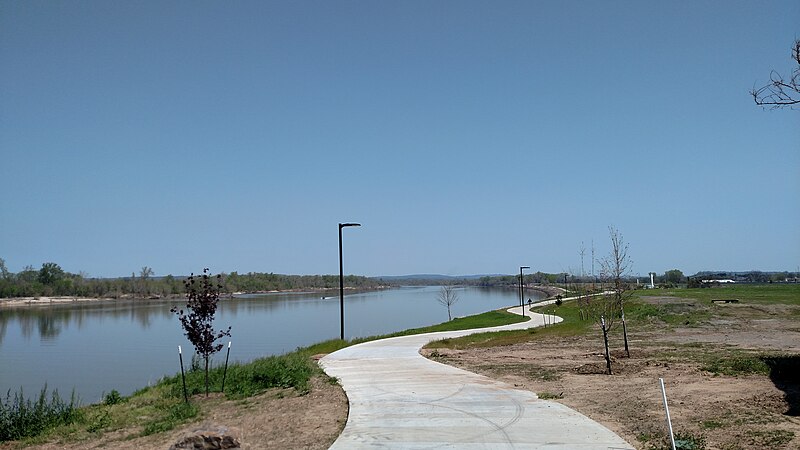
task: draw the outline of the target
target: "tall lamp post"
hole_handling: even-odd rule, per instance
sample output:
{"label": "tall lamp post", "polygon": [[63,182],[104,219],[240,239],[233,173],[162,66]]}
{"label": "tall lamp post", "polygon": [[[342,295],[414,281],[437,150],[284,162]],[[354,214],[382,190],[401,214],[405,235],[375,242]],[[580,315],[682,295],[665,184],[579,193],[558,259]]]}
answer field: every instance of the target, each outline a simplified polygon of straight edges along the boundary
{"label": "tall lamp post", "polygon": [[520,282],[519,287],[520,301],[520,305],[522,308],[522,315],[525,316],[525,309],[523,283],[523,269],[530,269],[530,267],[528,266],[520,266],[520,279],[519,277]]}
{"label": "tall lamp post", "polygon": [[339,266],[340,272],[339,276],[340,286],[340,336],[341,340],[345,340],[344,327],[344,296],[343,273],[342,243],[342,229],[346,227],[357,227],[362,225],[358,223],[338,223],[339,239]]}

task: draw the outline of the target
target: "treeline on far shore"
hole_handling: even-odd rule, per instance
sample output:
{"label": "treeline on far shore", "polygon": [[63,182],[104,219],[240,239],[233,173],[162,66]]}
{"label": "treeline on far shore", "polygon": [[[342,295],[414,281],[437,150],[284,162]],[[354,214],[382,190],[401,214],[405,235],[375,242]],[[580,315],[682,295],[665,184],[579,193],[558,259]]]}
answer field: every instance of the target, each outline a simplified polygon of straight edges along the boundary
{"label": "treeline on far shore", "polygon": [[[156,276],[151,268],[143,267],[138,272],[132,272],[130,277],[110,278],[92,278],[83,273],[74,274],[63,270],[58,264],[50,262],[45,263],[38,269],[28,266],[18,273],[8,271],[4,261],[0,257],[0,298],[60,296],[95,298],[158,298],[181,297],[185,293],[184,282],[187,276]],[[228,274],[221,274],[222,293],[315,290],[337,289],[339,285],[339,275],[288,275],[268,273],[252,273],[241,274],[234,272]],[[343,279],[347,288],[373,289],[385,286],[387,282],[377,279],[360,276],[348,275]]]}

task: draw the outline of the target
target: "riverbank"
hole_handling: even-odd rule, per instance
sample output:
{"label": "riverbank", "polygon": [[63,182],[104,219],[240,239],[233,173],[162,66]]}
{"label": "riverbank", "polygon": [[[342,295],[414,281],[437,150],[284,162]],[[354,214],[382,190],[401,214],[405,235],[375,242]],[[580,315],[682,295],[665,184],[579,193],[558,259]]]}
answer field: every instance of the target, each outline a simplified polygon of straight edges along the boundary
{"label": "riverbank", "polygon": [[540,292],[546,295],[546,300],[553,298],[559,295],[565,295],[566,291],[562,287],[539,285],[533,286],[525,286],[524,288],[527,290],[531,290]]}
{"label": "riverbank", "polygon": [[[147,302],[173,302],[185,299],[185,294],[177,294],[165,296],[157,295],[144,297],[125,294],[117,297],[88,297],[66,296],[43,296],[0,298],[0,308],[36,307],[52,305],[63,305],[85,303],[136,301]],[[318,294],[322,296],[338,296],[339,289],[296,289],[226,293],[220,293],[220,300],[249,296],[257,296],[277,294]],[[367,289],[363,288],[345,287],[345,291],[349,294],[384,290],[392,288],[392,286],[380,286]]]}
{"label": "riverbank", "polygon": [[[56,296],[51,297],[45,296],[39,297],[26,297],[6,298],[0,299],[0,307],[17,307],[36,306],[55,305],[76,303],[99,302],[110,302],[124,300],[121,298],[113,298],[109,297],[101,298],[77,297],[65,296],[64,297]],[[126,300],[130,300],[133,298],[127,298]]]}

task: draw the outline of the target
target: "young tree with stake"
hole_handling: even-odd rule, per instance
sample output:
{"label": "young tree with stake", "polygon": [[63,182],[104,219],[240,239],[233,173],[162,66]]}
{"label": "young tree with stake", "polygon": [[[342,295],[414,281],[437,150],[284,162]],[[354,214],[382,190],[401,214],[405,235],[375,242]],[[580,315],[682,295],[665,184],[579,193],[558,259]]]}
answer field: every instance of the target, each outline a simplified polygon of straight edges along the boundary
{"label": "young tree with stake", "polygon": [[437,296],[437,301],[441,304],[447,308],[448,316],[448,321],[452,320],[451,309],[452,305],[456,303],[459,299],[454,287],[455,286],[447,285],[446,286],[442,286]]}
{"label": "young tree with stake", "polygon": [[584,297],[584,309],[587,317],[589,317],[595,321],[600,325],[603,337],[604,347],[604,352],[607,374],[611,375],[612,371],[609,347],[608,338],[608,334],[615,324],[617,314],[618,310],[614,296],[609,294],[609,295],[590,296]]}
{"label": "young tree with stake", "polygon": [[170,310],[177,315],[188,339],[194,346],[197,354],[203,358],[205,363],[205,381],[206,397],[209,393],[209,361],[211,356],[222,349],[223,344],[215,344],[216,341],[224,337],[230,337],[230,325],[227,330],[221,330],[216,333],[213,329],[213,323],[219,299],[219,293],[222,288],[221,275],[217,275],[213,281],[209,273],[209,268],[204,268],[202,276],[196,277],[193,273],[184,283],[186,290],[186,311],[174,307]]}
{"label": "young tree with stake", "polygon": [[612,249],[610,254],[601,261],[601,270],[603,277],[609,281],[612,285],[610,297],[612,297],[613,303],[617,308],[622,321],[625,352],[627,357],[630,357],[625,317],[624,302],[630,295],[628,283],[623,279],[628,275],[631,265],[631,261],[628,255],[628,246],[624,241],[622,234],[613,226],[609,226],[609,232],[612,244]]}

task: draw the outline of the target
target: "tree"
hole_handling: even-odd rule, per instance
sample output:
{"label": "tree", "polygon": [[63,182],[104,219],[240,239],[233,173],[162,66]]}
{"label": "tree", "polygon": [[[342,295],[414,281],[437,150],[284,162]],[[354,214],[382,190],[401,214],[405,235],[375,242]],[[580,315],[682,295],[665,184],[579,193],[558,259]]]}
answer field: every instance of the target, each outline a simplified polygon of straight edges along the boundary
{"label": "tree", "polygon": [[775,70],[771,71],[769,83],[759,88],[753,88],[750,92],[756,104],[763,107],[768,107],[775,109],[794,105],[800,103],[800,38],[794,41],[791,59],[798,64],[792,71],[790,78],[786,79]]}
{"label": "tree", "polygon": [[447,308],[448,316],[448,321],[452,320],[451,310],[451,306],[457,302],[459,298],[455,290],[454,286],[450,285],[442,286],[437,296],[437,301],[441,304]]}
{"label": "tree", "polygon": [[65,274],[61,267],[57,263],[48,262],[43,264],[41,269],[39,271],[37,278],[38,281],[44,285],[53,285],[57,281],[63,278]]}
{"label": "tree", "polygon": [[11,280],[12,276],[12,275],[7,268],[6,264],[4,259],[0,258],[0,279],[5,280]]}
{"label": "tree", "polygon": [[664,278],[666,283],[678,284],[684,281],[684,275],[681,270],[676,269],[672,269],[665,272],[665,276]]}
{"label": "tree", "polygon": [[619,312],[623,328],[624,345],[626,354],[629,358],[629,350],[624,307],[624,303],[626,299],[630,294],[628,285],[624,279],[628,274],[632,262],[628,256],[628,246],[624,241],[622,234],[613,226],[609,226],[609,233],[612,244],[612,249],[610,254],[601,261],[601,272],[604,278],[611,282],[612,286],[610,295]]}
{"label": "tree", "polygon": [[39,273],[32,265],[26,265],[21,272],[17,273],[16,278],[19,282],[26,283],[32,283],[36,281],[38,277]]}
{"label": "tree", "polygon": [[227,330],[214,331],[213,324],[219,299],[219,293],[222,288],[221,275],[217,275],[213,281],[209,275],[209,268],[204,268],[202,276],[197,277],[192,273],[188,279],[184,281],[186,292],[186,311],[175,307],[171,308],[171,312],[177,315],[188,339],[194,345],[196,353],[204,359],[205,365],[205,379],[206,397],[209,392],[209,360],[212,355],[222,349],[223,344],[215,344],[216,341],[226,336],[230,337],[230,325]]}
{"label": "tree", "polygon": [[141,268],[140,273],[141,284],[140,289],[141,290],[140,294],[144,295],[148,295],[149,293],[148,278],[152,276],[154,272],[150,267],[145,266]]}
{"label": "tree", "polygon": [[607,374],[611,375],[612,371],[608,339],[608,334],[614,327],[619,310],[617,302],[613,294],[602,294],[604,295],[587,296],[583,296],[578,300],[582,302],[581,310],[585,312],[586,316],[594,320],[601,328],[603,339]]}

